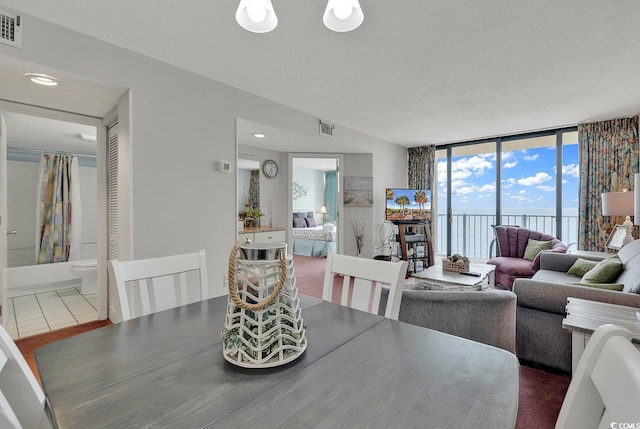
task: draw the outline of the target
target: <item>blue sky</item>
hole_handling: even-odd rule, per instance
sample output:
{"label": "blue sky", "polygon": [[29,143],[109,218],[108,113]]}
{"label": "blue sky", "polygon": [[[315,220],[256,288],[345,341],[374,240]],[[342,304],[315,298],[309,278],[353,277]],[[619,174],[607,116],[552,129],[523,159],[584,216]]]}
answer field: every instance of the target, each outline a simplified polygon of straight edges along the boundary
{"label": "blue sky", "polygon": [[[537,214],[555,207],[556,148],[543,147],[540,148],[503,152],[502,161],[502,202],[503,212],[511,214]],[[477,209],[495,209],[496,187],[495,177],[496,173],[496,154],[481,154],[454,158],[452,162],[452,204],[455,211],[472,210],[477,213]],[[562,168],[563,188],[563,208],[572,208],[576,211],[578,204],[578,185],[579,181],[578,164],[578,144],[563,145],[563,164]],[[446,196],[446,161],[442,160],[438,162],[438,196]],[[438,210],[441,214],[447,209],[440,203]]]}

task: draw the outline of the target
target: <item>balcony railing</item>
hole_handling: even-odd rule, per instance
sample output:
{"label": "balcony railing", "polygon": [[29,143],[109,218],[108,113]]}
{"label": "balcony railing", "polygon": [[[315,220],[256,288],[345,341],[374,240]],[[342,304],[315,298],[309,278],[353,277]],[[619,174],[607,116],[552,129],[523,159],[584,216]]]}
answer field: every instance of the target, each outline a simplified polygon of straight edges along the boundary
{"label": "balcony railing", "polygon": [[[492,225],[496,225],[496,215],[488,215],[458,214],[452,217],[452,253],[457,253],[473,259],[487,260],[496,255],[496,249],[494,241],[494,234]],[[555,236],[556,236],[556,216],[528,215],[503,215],[501,225],[516,225]],[[578,240],[578,216],[562,216],[562,240],[566,245],[575,247]],[[436,239],[436,254],[441,255],[447,255],[446,239],[447,215],[439,214],[437,218]]]}

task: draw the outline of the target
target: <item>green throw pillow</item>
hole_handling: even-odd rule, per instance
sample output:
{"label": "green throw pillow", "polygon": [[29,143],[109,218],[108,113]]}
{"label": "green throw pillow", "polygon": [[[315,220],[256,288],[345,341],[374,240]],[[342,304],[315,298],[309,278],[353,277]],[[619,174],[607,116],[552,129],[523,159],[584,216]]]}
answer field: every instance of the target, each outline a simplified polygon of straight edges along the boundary
{"label": "green throw pillow", "polygon": [[533,261],[538,254],[542,251],[551,249],[552,245],[552,241],[541,241],[529,239],[524,254],[523,258],[527,260]]}
{"label": "green throw pillow", "polygon": [[584,275],[581,280],[581,283],[601,284],[614,283],[620,274],[624,269],[624,265],[616,254],[616,256],[606,258],[601,261],[593,268]]}
{"label": "green throw pillow", "polygon": [[624,287],[624,285],[622,284],[608,283],[573,283],[576,285],[587,287],[597,288],[602,289],[617,291],[622,291]]}
{"label": "green throw pillow", "polygon": [[589,271],[595,267],[598,263],[598,261],[586,260],[587,259],[578,258],[570,268],[567,273],[581,278]]}

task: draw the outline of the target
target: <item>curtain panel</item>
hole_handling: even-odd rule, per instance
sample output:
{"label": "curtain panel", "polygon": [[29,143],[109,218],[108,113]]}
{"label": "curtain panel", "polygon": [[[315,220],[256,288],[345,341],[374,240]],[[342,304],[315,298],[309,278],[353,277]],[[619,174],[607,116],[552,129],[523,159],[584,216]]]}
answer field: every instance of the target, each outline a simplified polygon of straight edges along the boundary
{"label": "curtain panel", "polygon": [[336,171],[326,171],[325,174],[324,199],[324,205],[327,211],[326,221],[335,221],[337,216],[337,190],[336,175]]}
{"label": "curtain panel", "polygon": [[36,264],[62,262],[68,261],[71,248],[71,239],[72,229],[71,178],[72,156],[43,154],[41,161],[41,174],[39,220],[40,227],[39,234],[39,250]]}
{"label": "curtain panel", "polygon": [[578,124],[579,161],[580,167],[579,216],[578,222],[579,238],[578,248],[582,250],[597,251],[604,251],[607,239],[615,224],[621,224],[624,219],[619,217],[602,217],[601,193],[605,192],[620,191],[624,189],[632,190],[634,186],[634,174],[639,172],[638,143],[638,116],[630,118],[621,118],[594,123]]}
{"label": "curtain panel", "polygon": [[427,146],[408,148],[408,187],[412,189],[433,189],[434,183],[435,159],[435,154],[436,150],[435,145],[431,145]]}
{"label": "curtain panel", "polygon": [[260,170],[251,170],[249,192],[249,204],[250,208],[260,208]]}

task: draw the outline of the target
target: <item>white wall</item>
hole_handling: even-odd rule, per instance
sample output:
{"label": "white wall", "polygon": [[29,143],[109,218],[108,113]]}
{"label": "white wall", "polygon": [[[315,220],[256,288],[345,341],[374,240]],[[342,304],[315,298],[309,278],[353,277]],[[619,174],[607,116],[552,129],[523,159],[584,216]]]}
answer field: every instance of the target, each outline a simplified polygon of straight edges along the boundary
{"label": "white wall", "polygon": [[313,211],[314,215],[319,212],[324,203],[324,172],[322,171],[309,168],[294,166],[293,171],[292,183],[296,181],[307,189],[307,194],[296,199],[292,203],[293,212],[304,211]]}
{"label": "white wall", "polygon": [[[235,120],[240,117],[311,136],[318,136],[318,118],[166,64],[114,46],[33,17],[24,15],[23,49],[0,45],[0,54],[52,67],[131,89],[131,118],[132,212],[133,258],[143,258],[206,249],[211,296],[225,294],[223,280],[227,267],[228,253],[236,239],[236,204],[228,202],[236,201],[236,175],[214,171],[217,160],[232,160],[236,159]],[[406,149],[340,126],[336,125],[334,141],[360,151],[372,153],[376,199],[372,213],[372,224],[380,223],[384,212],[383,188],[386,184],[406,181]],[[268,198],[273,208],[274,219],[288,219],[287,189],[290,180],[284,167],[277,177],[261,185],[261,198]],[[287,165],[287,154],[278,154],[280,167]],[[262,196],[262,189],[269,197]],[[268,207],[262,200],[261,207]]]}

